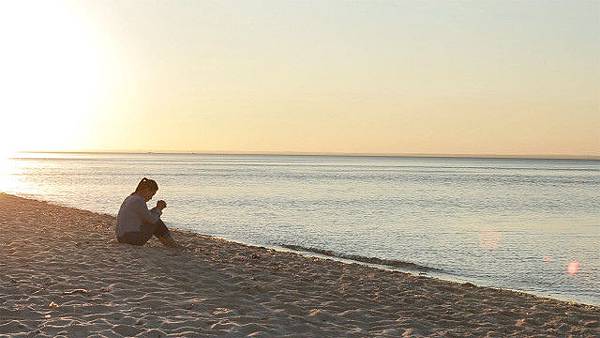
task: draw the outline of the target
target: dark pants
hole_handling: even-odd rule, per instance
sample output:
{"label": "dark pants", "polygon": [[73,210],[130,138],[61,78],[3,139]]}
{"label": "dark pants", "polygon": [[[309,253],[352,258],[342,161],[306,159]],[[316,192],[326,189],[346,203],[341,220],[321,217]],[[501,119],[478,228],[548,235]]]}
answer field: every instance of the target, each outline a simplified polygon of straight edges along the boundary
{"label": "dark pants", "polygon": [[141,231],[137,232],[128,232],[117,238],[120,243],[124,243],[141,246],[145,244],[152,236],[160,237],[165,236],[170,234],[168,229],[162,220],[159,219],[156,223],[152,224],[142,224]]}

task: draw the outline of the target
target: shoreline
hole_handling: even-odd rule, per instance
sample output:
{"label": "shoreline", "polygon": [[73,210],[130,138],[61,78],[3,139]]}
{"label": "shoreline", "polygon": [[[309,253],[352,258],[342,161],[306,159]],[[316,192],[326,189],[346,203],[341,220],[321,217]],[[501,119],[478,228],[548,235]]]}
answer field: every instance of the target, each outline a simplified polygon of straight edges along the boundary
{"label": "shoreline", "polygon": [[[369,257],[335,252],[331,250],[280,243],[274,244],[260,244],[200,233],[188,228],[179,228],[175,226],[170,226],[170,229],[184,234],[195,235],[199,235],[214,239],[254,248],[274,250],[280,252],[286,252],[298,254],[308,258],[314,258],[327,259],[346,264],[358,264],[377,269],[387,271],[397,271],[425,278],[432,278],[447,282],[459,284],[470,284],[480,287],[510,291],[530,295],[541,298],[546,298],[559,301],[597,307],[600,309],[600,303],[589,302],[566,295],[551,294],[540,291],[524,290],[498,286],[484,279],[469,278],[440,269],[418,264],[413,262],[391,259],[383,259],[376,257]],[[78,209],[76,208],[60,202],[39,199],[35,196],[17,195],[6,193],[0,191],[0,196],[4,195],[3,194],[20,198],[42,202],[54,206]],[[79,209],[101,215],[116,218],[116,215],[84,209]],[[387,261],[392,264],[386,264]]]}
{"label": "shoreline", "polygon": [[174,236],[186,249],[178,253],[161,247],[155,239],[142,248],[118,243],[113,239],[115,217],[0,193],[0,222],[3,230],[0,234],[0,266],[5,273],[0,285],[0,336],[33,333],[38,336],[72,336],[96,334],[107,336],[219,335],[242,336],[435,336],[472,335],[477,336],[578,335],[600,335],[600,307],[536,296],[531,294],[449,281],[376,268],[361,264],[350,264],[244,244],[182,230],[173,230]]}
{"label": "shoreline", "polygon": [[[376,257],[369,257],[334,253],[335,255],[328,254],[331,250],[307,248],[311,250],[300,250],[300,246],[283,244],[278,246],[266,246],[270,248],[281,251],[298,253],[306,257],[316,257],[324,259],[329,259],[347,264],[361,264],[369,267],[386,271],[397,271],[420,277],[430,278],[457,284],[472,284],[477,287],[481,287],[499,290],[505,290],[530,295],[537,297],[565,302],[598,307],[600,311],[600,303],[596,303],[583,301],[567,296],[560,296],[539,292],[496,286],[488,281],[469,278],[458,274],[454,274],[444,270],[421,265],[415,263],[396,260],[381,259]],[[238,242],[245,245],[262,247],[261,246],[243,242]],[[391,260],[391,266],[384,263]],[[288,247],[298,247],[298,249],[288,249]],[[229,239],[222,238],[224,241]],[[353,258],[358,256],[358,259]]]}
{"label": "shoreline", "polygon": [[[382,259],[375,257],[371,257],[340,254],[329,250],[323,249],[307,248],[310,250],[301,250],[301,246],[281,244],[266,245],[228,239],[224,237],[203,234],[189,229],[177,228],[171,228],[177,231],[185,234],[206,236],[206,237],[233,243],[253,248],[272,250],[279,252],[297,254],[307,258],[318,258],[351,265],[354,264],[361,265],[375,269],[385,271],[399,272],[422,278],[428,278],[461,285],[474,285],[472,286],[498,290],[503,290],[532,296],[540,298],[563,302],[595,307],[600,311],[600,303],[587,302],[576,299],[569,296],[561,296],[532,291],[497,286],[484,280],[470,279],[457,274],[453,274],[443,270],[420,265],[415,263],[395,260],[390,261],[399,263],[397,267],[384,264],[365,261],[365,260],[388,261],[387,259]],[[331,251],[334,255],[320,253],[320,251],[327,253]],[[350,257],[360,257],[359,261]],[[297,249],[287,248],[289,247],[297,247]]]}
{"label": "shoreline", "polygon": [[[573,296],[546,293],[542,291],[524,290],[507,287],[498,286],[485,279],[469,278],[458,274],[454,274],[447,271],[413,262],[391,259],[386,259],[341,253],[326,249],[299,246],[282,243],[270,244],[262,244],[230,239],[223,237],[200,233],[188,228],[180,228],[170,225],[170,229],[186,234],[192,235],[199,235],[214,239],[233,243],[255,248],[274,250],[280,252],[287,252],[299,254],[305,257],[312,258],[327,259],[347,264],[358,264],[377,269],[388,271],[397,271],[417,276],[436,279],[447,282],[459,284],[470,284],[480,287],[516,292],[543,298],[565,302],[598,307],[600,310],[600,303],[589,302],[580,298],[578,299]],[[35,196],[17,195],[6,193],[0,191],[0,196],[3,194],[20,198],[42,202],[51,205],[68,208],[76,208],[60,202],[39,199]],[[79,209],[114,218],[117,216],[115,215],[84,209]]]}

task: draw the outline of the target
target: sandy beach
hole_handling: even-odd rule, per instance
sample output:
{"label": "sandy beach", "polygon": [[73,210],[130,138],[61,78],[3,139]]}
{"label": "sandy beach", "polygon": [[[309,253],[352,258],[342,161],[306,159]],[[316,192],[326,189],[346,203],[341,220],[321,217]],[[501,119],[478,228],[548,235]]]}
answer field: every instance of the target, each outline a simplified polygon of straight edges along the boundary
{"label": "sandy beach", "polygon": [[165,249],[154,238],[144,248],[117,243],[114,239],[114,217],[13,196],[0,193],[0,270],[0,336],[71,337],[91,336],[98,337],[140,336],[147,337],[249,336],[340,337],[458,336],[489,337],[558,336],[591,337],[600,335],[600,308],[539,297],[521,293],[450,282],[325,259],[306,257],[293,253],[248,246],[202,235],[176,231],[173,237],[186,248],[180,251]]}

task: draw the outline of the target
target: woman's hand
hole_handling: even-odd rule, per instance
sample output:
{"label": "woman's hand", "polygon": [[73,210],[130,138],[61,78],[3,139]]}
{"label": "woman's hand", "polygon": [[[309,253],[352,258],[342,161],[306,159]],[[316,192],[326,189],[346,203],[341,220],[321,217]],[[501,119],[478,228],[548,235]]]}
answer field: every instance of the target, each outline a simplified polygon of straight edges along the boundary
{"label": "woman's hand", "polygon": [[157,201],[156,209],[157,207],[160,210],[162,210],[167,207],[167,205],[165,201],[161,200]]}

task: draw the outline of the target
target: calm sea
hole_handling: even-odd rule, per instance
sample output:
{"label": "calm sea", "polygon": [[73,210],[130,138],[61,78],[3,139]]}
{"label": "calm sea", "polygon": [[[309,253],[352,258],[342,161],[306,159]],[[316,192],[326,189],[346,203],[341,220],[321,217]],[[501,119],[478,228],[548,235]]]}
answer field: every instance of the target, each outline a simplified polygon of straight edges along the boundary
{"label": "calm sea", "polygon": [[139,179],[145,176],[156,180],[161,187],[155,199],[165,199],[169,205],[162,217],[168,225],[253,244],[267,246],[291,245],[313,251],[328,250],[337,255],[381,258],[384,264],[398,262],[414,263],[429,275],[600,305],[600,161],[506,159],[379,157],[289,156],[161,154],[36,154],[18,154],[15,158],[0,163],[0,191],[115,215],[123,198],[133,191]]}

